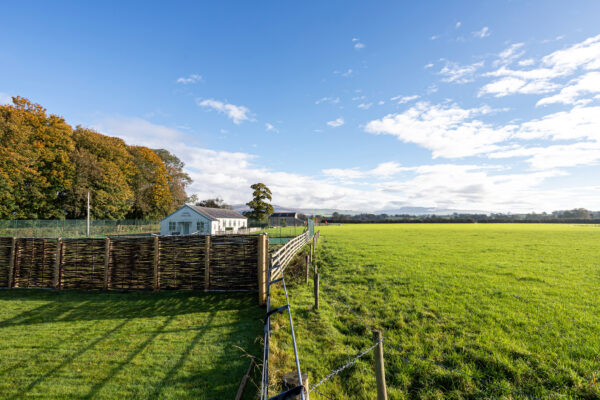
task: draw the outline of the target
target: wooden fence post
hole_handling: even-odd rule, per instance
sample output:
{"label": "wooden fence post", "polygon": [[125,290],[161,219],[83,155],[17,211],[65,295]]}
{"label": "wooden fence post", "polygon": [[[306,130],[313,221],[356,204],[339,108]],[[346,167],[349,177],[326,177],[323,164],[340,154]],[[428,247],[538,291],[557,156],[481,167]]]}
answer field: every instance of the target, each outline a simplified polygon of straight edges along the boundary
{"label": "wooden fence post", "polygon": [[109,288],[109,272],[110,250],[110,238],[107,237],[105,240],[105,250],[104,271],[104,277],[103,290],[108,290]]}
{"label": "wooden fence post", "polygon": [[8,283],[7,287],[11,289],[13,285],[14,273],[15,260],[16,254],[15,255],[16,250],[16,238],[12,236],[11,243],[11,249],[9,262],[8,279]]}
{"label": "wooden fence post", "polygon": [[257,262],[258,270],[258,302],[260,306],[264,306],[266,302],[267,280],[267,268],[269,267],[267,262],[268,246],[268,236],[265,234],[259,234],[258,237],[258,258]]}
{"label": "wooden fence post", "polygon": [[52,285],[54,289],[56,289],[60,287],[60,270],[62,251],[62,239],[58,237],[57,241],[57,245],[54,263],[53,274],[53,281]]}
{"label": "wooden fence post", "polygon": [[160,290],[159,269],[160,250],[159,245],[160,245],[158,236],[154,237],[153,260],[154,285],[154,290],[155,292]]}
{"label": "wooden fence post", "polygon": [[309,280],[309,269],[310,263],[309,256],[307,253],[306,257],[306,261],[305,276],[305,284],[308,284]]}
{"label": "wooden fence post", "polygon": [[317,273],[315,273],[314,278],[314,287],[315,305],[315,309],[318,310],[319,308],[319,274]]}
{"label": "wooden fence post", "polygon": [[378,330],[373,330],[373,339],[379,342],[375,349],[375,370],[377,386],[377,400],[387,400],[387,392],[385,378],[384,358],[383,353],[383,349],[382,332]]}
{"label": "wooden fence post", "polygon": [[205,283],[205,287],[203,291],[208,292],[210,288],[210,256],[211,240],[211,236],[206,234],[205,239],[205,267],[204,265],[205,271],[204,277]]}

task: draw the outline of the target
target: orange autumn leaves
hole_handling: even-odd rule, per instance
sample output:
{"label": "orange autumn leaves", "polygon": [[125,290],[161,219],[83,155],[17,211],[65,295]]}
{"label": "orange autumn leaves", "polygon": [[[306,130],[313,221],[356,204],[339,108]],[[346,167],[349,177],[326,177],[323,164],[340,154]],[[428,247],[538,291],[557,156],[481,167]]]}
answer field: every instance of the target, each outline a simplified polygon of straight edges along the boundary
{"label": "orange autumn leaves", "polygon": [[184,188],[192,182],[189,176],[182,171],[183,163],[175,156],[164,150],[154,150],[141,146],[129,146],[121,139],[107,136],[79,126],[74,129],[61,117],[47,113],[44,108],[21,97],[14,97],[12,105],[0,105],[0,219],[44,219],[81,218],[85,217],[87,191],[91,193],[92,216],[97,219],[145,218],[153,219],[161,218],[184,204],[187,198]]}

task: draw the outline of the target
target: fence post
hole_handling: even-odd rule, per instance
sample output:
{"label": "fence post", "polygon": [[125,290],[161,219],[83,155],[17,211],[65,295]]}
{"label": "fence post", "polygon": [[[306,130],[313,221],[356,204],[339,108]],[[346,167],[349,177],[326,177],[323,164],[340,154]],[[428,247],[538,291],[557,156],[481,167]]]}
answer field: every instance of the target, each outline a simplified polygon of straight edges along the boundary
{"label": "fence post", "polygon": [[58,237],[57,241],[57,245],[54,263],[53,270],[53,280],[52,285],[55,290],[59,287],[60,269],[62,250],[62,239]]}
{"label": "fence post", "polygon": [[373,330],[373,337],[375,341],[378,341],[378,344],[375,349],[375,368],[377,387],[377,400],[387,400],[387,392],[385,378],[384,358],[383,353],[383,349],[382,332],[379,330]]}
{"label": "fence post", "polygon": [[105,250],[104,271],[104,277],[103,290],[108,290],[109,288],[109,272],[110,250],[110,238],[107,237],[105,240]]}
{"label": "fence post", "polygon": [[205,268],[204,274],[205,286],[204,290],[205,292],[209,291],[210,287],[210,256],[211,240],[211,236],[209,235],[205,235],[205,261],[204,270]]}
{"label": "fence post", "polygon": [[11,243],[11,249],[9,263],[8,279],[8,283],[7,287],[12,288],[14,275],[14,271],[16,246],[16,238],[12,236]]}
{"label": "fence post", "polygon": [[259,234],[258,237],[258,258],[257,262],[258,270],[258,302],[261,307],[266,303],[267,279],[267,270],[268,266],[267,259],[268,250],[267,246],[268,242],[268,236],[265,234]]}
{"label": "fence post", "polygon": [[315,309],[318,310],[319,308],[319,275],[320,274],[316,273],[314,275],[314,287],[315,305]]}
{"label": "fence post", "polygon": [[314,235],[310,246],[310,257],[311,263],[314,259],[314,244],[315,246]]}
{"label": "fence post", "polygon": [[159,271],[160,248],[159,247],[159,236],[154,236],[153,261],[154,284],[154,290],[155,292],[160,290]]}
{"label": "fence post", "polygon": [[309,256],[307,253],[306,257],[306,261],[305,276],[305,283],[308,284],[309,280],[309,269],[310,263]]}

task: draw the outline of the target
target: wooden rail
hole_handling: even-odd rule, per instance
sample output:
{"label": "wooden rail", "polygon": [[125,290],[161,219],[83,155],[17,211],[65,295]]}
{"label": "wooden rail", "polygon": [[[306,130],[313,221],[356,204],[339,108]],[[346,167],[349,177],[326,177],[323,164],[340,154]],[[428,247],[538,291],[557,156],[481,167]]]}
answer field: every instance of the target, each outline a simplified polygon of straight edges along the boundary
{"label": "wooden rail", "polygon": [[270,264],[271,268],[274,268],[271,273],[271,278],[276,279],[281,278],[286,267],[300,249],[305,245],[310,242],[309,233],[307,230],[306,232],[296,237],[290,241],[271,255],[271,260]]}

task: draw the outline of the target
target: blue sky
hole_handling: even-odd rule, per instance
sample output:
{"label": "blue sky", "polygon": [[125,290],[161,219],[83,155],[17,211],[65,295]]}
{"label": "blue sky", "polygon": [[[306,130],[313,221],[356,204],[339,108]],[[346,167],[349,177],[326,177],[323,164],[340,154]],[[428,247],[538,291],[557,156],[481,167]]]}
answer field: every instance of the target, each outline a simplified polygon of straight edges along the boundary
{"label": "blue sky", "polygon": [[73,125],[79,124],[125,139],[128,143],[170,149],[184,161],[195,182],[190,190],[202,198],[218,195],[230,203],[248,202],[250,183],[266,182],[274,191],[274,203],[284,206],[376,210],[416,206],[495,211],[539,211],[577,207],[600,209],[600,37],[599,1],[545,1],[315,2],[107,2],[92,5],[85,2],[11,2],[3,5],[0,21],[5,40],[0,41],[0,103],[10,102],[10,96],[21,95],[64,117]]}

